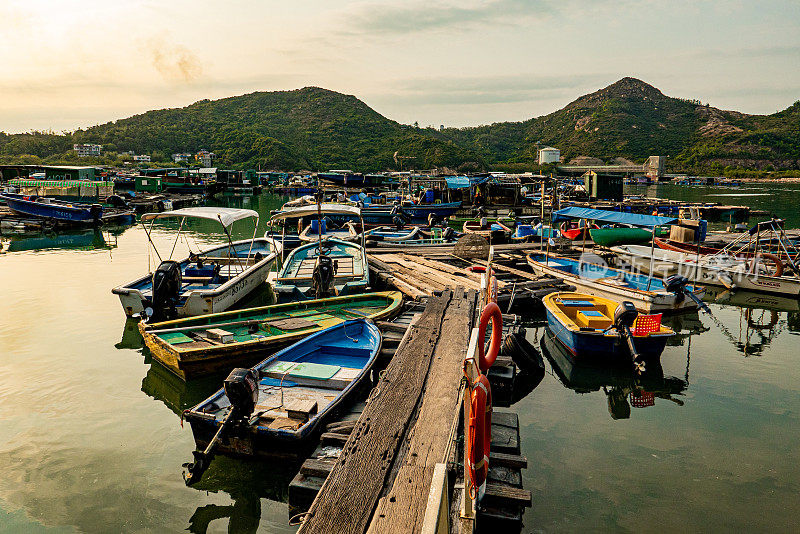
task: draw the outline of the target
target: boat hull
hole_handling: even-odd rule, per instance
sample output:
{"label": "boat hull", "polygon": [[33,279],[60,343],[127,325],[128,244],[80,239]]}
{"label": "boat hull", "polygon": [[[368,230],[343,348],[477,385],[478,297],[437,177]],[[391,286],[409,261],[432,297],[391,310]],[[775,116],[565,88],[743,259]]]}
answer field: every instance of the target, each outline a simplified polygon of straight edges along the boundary
{"label": "boat hull", "polygon": [[[369,313],[365,317],[374,320],[389,320],[399,313],[402,306],[402,294],[398,292],[381,292],[347,297],[338,297],[239,310],[204,316],[200,318],[184,319],[151,324],[139,323],[139,330],[153,358],[174,374],[185,380],[251,365],[263,357],[264,351],[278,349],[331,326],[344,322],[348,316],[357,318],[358,312],[335,313],[336,308],[348,310],[371,302],[382,306],[373,313]],[[231,328],[230,322],[257,320],[253,317],[263,317],[266,322],[270,316],[275,321],[277,317],[294,315],[301,316],[305,310],[315,310],[321,315],[329,316],[302,327],[277,333],[271,326],[268,335],[243,341],[194,347],[186,344],[173,344],[159,335],[158,330],[179,330],[183,328]]]}
{"label": "boat hull", "polygon": [[608,247],[617,245],[646,243],[652,240],[653,236],[652,232],[639,228],[599,228],[595,229],[590,229],[589,233],[593,241],[596,245]]}
{"label": "boat hull", "polygon": [[95,224],[101,220],[103,211],[101,206],[76,205],[68,202],[54,202],[48,203],[38,202],[23,195],[9,194],[0,194],[0,200],[5,201],[9,208],[14,212],[21,215],[72,223],[86,223]]}

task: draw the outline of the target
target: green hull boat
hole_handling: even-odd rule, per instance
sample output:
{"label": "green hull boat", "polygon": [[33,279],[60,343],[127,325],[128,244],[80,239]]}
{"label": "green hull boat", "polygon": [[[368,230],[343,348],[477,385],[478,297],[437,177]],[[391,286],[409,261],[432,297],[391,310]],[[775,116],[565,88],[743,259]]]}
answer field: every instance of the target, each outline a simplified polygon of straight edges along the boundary
{"label": "green hull boat", "polygon": [[358,295],[311,300],[218,313],[151,324],[140,323],[139,329],[152,356],[168,369],[184,380],[195,377],[230,370],[236,367],[249,366],[264,358],[264,351],[271,350],[293,343],[309,335],[351,319],[363,318],[388,320],[401,311],[403,295],[399,292],[377,292]]}
{"label": "green hull boat", "polygon": [[590,235],[592,240],[596,245],[608,247],[626,244],[643,244],[651,241],[653,236],[652,231],[639,228],[598,228],[589,230]]}

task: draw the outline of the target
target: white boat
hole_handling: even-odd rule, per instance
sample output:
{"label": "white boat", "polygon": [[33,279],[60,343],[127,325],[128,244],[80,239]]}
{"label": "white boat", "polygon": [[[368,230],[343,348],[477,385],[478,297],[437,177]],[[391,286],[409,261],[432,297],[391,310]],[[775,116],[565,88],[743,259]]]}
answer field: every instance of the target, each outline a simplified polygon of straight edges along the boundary
{"label": "white boat", "polygon": [[667,287],[663,280],[649,277],[645,275],[627,272],[588,261],[541,253],[532,253],[527,256],[528,263],[537,274],[559,278],[576,287],[577,291],[591,295],[610,299],[619,302],[624,300],[631,301],[641,313],[667,313],[687,311],[698,308],[697,302],[685,292],[690,291],[697,300],[702,299],[705,290],[701,287],[691,286]]}
{"label": "white boat", "polygon": [[[255,238],[255,232],[258,226],[258,213],[252,210],[229,208],[205,207],[194,207],[158,213],[149,213],[142,216],[142,222],[151,221],[149,227],[145,225],[147,237],[160,263],[155,270],[128,283],[116,287],[111,291],[118,296],[125,312],[128,317],[147,311],[147,315],[157,320],[194,316],[225,311],[265,281],[281,251],[281,244],[272,238]],[[179,240],[186,218],[193,218],[218,221],[229,242],[199,251],[180,261],[172,260],[173,247],[168,258],[164,259],[154,245],[151,237],[154,220],[163,218],[178,218],[182,221],[174,244]],[[232,241],[230,229],[234,222],[251,218],[255,219],[253,239]]]}
{"label": "white boat", "polygon": [[645,246],[628,245],[610,248],[619,258],[630,264],[635,269],[644,273],[662,277],[679,274],[699,284],[721,286],[728,288],[800,297],[800,278],[785,276],[773,276],[767,273],[771,270],[764,262],[752,261],[723,254],[699,256],[686,252],[661,249],[652,250]]}

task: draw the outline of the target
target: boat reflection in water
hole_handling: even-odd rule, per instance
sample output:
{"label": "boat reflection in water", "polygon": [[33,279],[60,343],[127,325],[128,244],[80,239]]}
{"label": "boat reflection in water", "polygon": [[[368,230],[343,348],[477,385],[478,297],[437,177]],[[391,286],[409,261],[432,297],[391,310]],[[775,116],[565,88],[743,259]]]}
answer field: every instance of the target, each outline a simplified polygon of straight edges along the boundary
{"label": "boat reflection in water", "polygon": [[609,413],[613,419],[626,419],[631,417],[631,407],[644,408],[654,405],[657,398],[671,401],[680,406],[684,404],[679,397],[688,387],[688,354],[686,379],[664,376],[659,358],[649,362],[646,373],[639,374],[627,363],[595,365],[574,362],[569,353],[558,341],[550,330],[545,326],[540,342],[540,348],[561,382],[568,388],[578,393],[588,393],[601,390],[606,394]]}
{"label": "boat reflection in water", "polygon": [[182,415],[184,410],[197,404],[218,390],[226,375],[216,374],[185,382],[158,362],[153,360],[148,357],[148,361],[151,363],[150,368],[142,381],[142,391],[149,396],[164,403],[169,409],[178,415]]}
{"label": "boat reflection in water", "polygon": [[118,349],[125,349],[138,350],[144,348],[144,343],[143,338],[138,328],[139,318],[135,317],[133,318],[126,318],[121,340],[114,345]]}
{"label": "boat reflection in water", "polygon": [[66,250],[80,250],[84,251],[110,249],[117,248],[117,238],[121,231],[116,232],[104,231],[97,229],[84,229],[82,230],[72,230],[65,232],[45,231],[36,234],[4,235],[3,244],[0,250],[8,253],[37,251],[57,249]]}
{"label": "boat reflection in water", "polygon": [[[197,508],[189,520],[188,532],[202,534],[207,532],[212,521],[229,518],[228,532],[245,533],[254,533],[258,531],[262,514],[261,507],[261,499],[265,498],[276,502],[288,502],[288,484],[300,468],[300,464],[290,461],[269,463],[236,459],[220,456],[213,462],[205,473],[202,480],[192,487],[200,492],[227,493],[234,502],[229,505],[206,504]],[[280,525],[263,525],[265,531],[274,531],[279,528],[286,528],[284,523]]]}

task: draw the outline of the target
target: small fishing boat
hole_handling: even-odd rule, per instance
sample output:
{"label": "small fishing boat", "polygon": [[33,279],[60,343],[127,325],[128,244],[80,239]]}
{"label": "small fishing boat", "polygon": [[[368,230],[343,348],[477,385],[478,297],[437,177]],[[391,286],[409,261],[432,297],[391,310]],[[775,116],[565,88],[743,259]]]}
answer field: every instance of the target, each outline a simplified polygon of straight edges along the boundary
{"label": "small fishing boat", "polygon": [[59,222],[72,223],[97,224],[102,220],[103,208],[100,204],[86,204],[57,200],[53,198],[33,195],[23,195],[4,191],[0,196],[0,201],[4,201],[13,212],[21,215],[54,220]]}
{"label": "small fishing boat", "polygon": [[216,452],[248,456],[271,456],[278,452],[296,448],[316,432],[324,421],[334,415],[364,382],[380,350],[382,337],[378,328],[369,320],[359,319],[340,324],[314,334],[297,343],[274,354],[251,369],[235,369],[225,381],[224,387],[210,397],[184,413],[191,427],[198,450],[194,452],[195,462],[186,466],[190,474],[186,485],[198,482]]}
{"label": "small fishing boat", "polygon": [[[619,322],[625,307],[610,299],[582,293],[566,292],[555,292],[544,297],[543,302],[546,312],[548,326],[555,336],[576,359],[628,356],[632,356],[629,347],[624,338],[625,334]],[[661,315],[643,316],[633,310],[629,327],[635,352],[641,357],[652,357],[660,355],[665,346],[667,339],[675,334],[673,330],[661,324]]]}
{"label": "small fishing boat", "polygon": [[463,234],[454,230],[450,227],[442,228],[432,227],[426,230],[421,229],[413,238],[396,241],[371,240],[369,236],[367,238],[367,247],[373,246],[380,248],[393,248],[401,247],[405,248],[446,247],[453,246]]}
{"label": "small fishing boat", "polygon": [[685,280],[670,286],[662,279],[609,267],[601,263],[602,259],[598,256],[579,259],[568,258],[552,254],[532,253],[527,256],[528,265],[538,274],[560,278],[573,285],[580,291],[588,294],[620,301],[624,300],[632,302],[638,310],[644,313],[664,313],[679,312],[697,309],[698,305],[697,301],[703,297],[704,288],[687,285]]}
{"label": "small fishing boat", "polygon": [[[143,214],[141,221],[151,223],[145,229],[148,240],[160,262],[155,270],[135,280],[114,288],[111,292],[117,295],[127,316],[144,313],[155,322],[181,317],[193,316],[224,311],[265,282],[282,248],[274,238],[255,238],[259,215],[254,210],[210,207],[191,207],[172,211]],[[167,259],[163,259],[151,238],[153,223],[162,218],[178,218],[182,221],[175,239],[175,245],[180,238],[186,219],[203,219],[219,222],[229,243],[201,250],[180,261],[172,260],[172,251]],[[235,222],[254,217],[253,239],[232,241],[230,229]]]}
{"label": "small fishing boat", "polygon": [[483,219],[479,221],[473,220],[464,222],[462,229],[465,234],[476,234],[489,240],[493,243],[505,243],[511,235],[512,230],[500,222],[489,222]]}
{"label": "small fishing boat", "polygon": [[249,366],[265,351],[287,345],[321,330],[348,320],[362,317],[377,320],[389,320],[401,310],[403,295],[399,292],[379,292],[265,306],[150,324],[145,322],[139,323],[139,329],[151,355],[168,369],[184,380],[215,372],[226,371],[238,366]]}
{"label": "small fishing boat", "polygon": [[562,236],[572,241],[589,239],[589,230],[594,229],[600,229],[596,224],[587,224],[582,219],[578,222],[564,222],[560,227],[560,231]]}
{"label": "small fishing boat", "polygon": [[544,225],[541,221],[539,224],[533,227],[535,235],[539,237],[541,241],[552,238],[556,238],[560,235],[558,230],[548,225]]}
{"label": "small fishing boat", "polygon": [[299,235],[299,239],[305,243],[318,241],[320,239],[334,238],[345,241],[355,241],[360,235],[360,224],[349,221],[345,223],[339,228],[333,228],[329,227],[328,220],[324,218],[320,220],[312,219]]}
{"label": "small fishing boat", "polygon": [[642,228],[626,227],[609,227],[607,228],[590,228],[589,233],[592,240],[596,245],[607,247],[626,244],[637,244],[650,242],[653,238],[653,232]]}
{"label": "small fishing boat", "polygon": [[782,276],[783,266],[781,262],[761,255],[755,258],[737,258],[726,254],[702,255],[698,258],[696,254],[663,249],[652,250],[648,246],[629,246],[611,248],[620,258],[632,265],[635,269],[658,276],[667,276],[678,274],[701,284],[723,286],[729,289],[740,289],[750,291],[800,297],[800,278],[793,276]]}
{"label": "small fishing boat", "polygon": [[[348,295],[366,292],[369,287],[368,265],[364,245],[365,239],[362,233],[360,243],[354,243],[332,238],[324,238],[318,234],[317,241],[298,247],[288,255],[279,271],[273,288],[280,302],[287,302],[332,296]],[[279,212],[272,216],[270,223],[274,224],[283,220],[317,216],[319,222],[323,214],[347,215],[360,218],[361,210],[357,207],[338,204],[320,204],[316,206],[305,206]]]}
{"label": "small fishing boat", "polygon": [[[397,228],[389,226],[381,226],[364,232],[366,239],[372,241],[380,241],[388,243],[398,243],[416,239],[423,238],[421,230],[417,225],[410,228]],[[349,225],[352,239],[354,239],[360,236],[357,225]]]}

